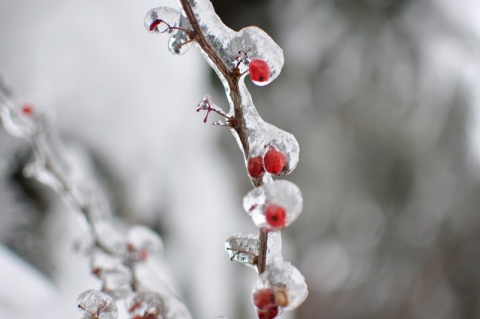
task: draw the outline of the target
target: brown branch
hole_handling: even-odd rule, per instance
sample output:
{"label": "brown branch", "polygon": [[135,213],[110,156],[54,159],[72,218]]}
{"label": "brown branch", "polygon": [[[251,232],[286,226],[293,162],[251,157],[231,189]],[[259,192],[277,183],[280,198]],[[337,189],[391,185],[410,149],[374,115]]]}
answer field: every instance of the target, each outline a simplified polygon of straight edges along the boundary
{"label": "brown branch", "polygon": [[[234,123],[238,124],[233,127],[241,142],[245,158],[249,158],[249,144],[245,124],[245,120],[243,115],[242,102],[239,86],[240,74],[236,73],[226,65],[218,52],[213,48],[205,37],[196,18],[189,0],[181,0],[181,2],[184,12],[192,27],[195,41],[197,42],[202,49],[214,63],[227,82],[230,90],[230,97],[233,104],[234,114]],[[265,272],[268,235],[266,231],[260,229],[259,239],[258,272],[260,273]],[[251,179],[252,184],[256,187],[261,186],[262,182],[261,180],[257,181]]]}

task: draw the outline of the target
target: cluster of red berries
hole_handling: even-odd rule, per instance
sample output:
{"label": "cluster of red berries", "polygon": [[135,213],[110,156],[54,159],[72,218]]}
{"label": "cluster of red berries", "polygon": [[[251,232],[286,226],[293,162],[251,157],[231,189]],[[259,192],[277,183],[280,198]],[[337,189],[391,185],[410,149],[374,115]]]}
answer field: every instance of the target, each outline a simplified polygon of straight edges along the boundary
{"label": "cluster of red berries", "polygon": [[267,151],[263,157],[259,156],[253,157],[248,160],[248,172],[251,177],[256,178],[261,178],[265,171],[274,175],[279,175],[283,170],[286,164],[286,160],[284,154],[272,148]]}
{"label": "cluster of red berries", "polygon": [[289,303],[288,291],[284,288],[279,288],[275,290],[271,288],[265,288],[258,291],[253,294],[253,300],[254,304],[257,308],[258,319],[271,319],[276,318],[279,312],[279,307],[286,307]]}

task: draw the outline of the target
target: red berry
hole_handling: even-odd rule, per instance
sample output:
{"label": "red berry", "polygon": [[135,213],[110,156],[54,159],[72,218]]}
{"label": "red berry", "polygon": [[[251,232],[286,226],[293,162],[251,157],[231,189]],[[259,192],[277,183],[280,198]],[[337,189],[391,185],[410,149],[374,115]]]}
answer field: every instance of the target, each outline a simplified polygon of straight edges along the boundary
{"label": "red berry", "polygon": [[250,176],[256,178],[260,178],[264,173],[263,161],[262,157],[258,156],[257,157],[253,157],[248,160],[248,172]]}
{"label": "red berry", "polygon": [[154,20],[151,24],[149,28],[149,31],[153,31],[157,26],[163,22],[163,20],[159,19],[155,19],[157,20]]}
{"label": "red berry", "polygon": [[257,310],[258,319],[273,319],[277,317],[279,310],[278,312],[278,307],[272,307],[265,310]]}
{"label": "red berry", "polygon": [[274,294],[273,290],[269,288],[265,288],[258,291],[254,293],[253,298],[254,303],[257,308],[260,309],[266,309],[270,307],[274,306]]}
{"label": "red berry", "polygon": [[252,59],[254,60],[250,61],[249,68],[250,77],[252,81],[259,82],[264,82],[269,80],[270,76],[270,69],[268,65],[265,61],[257,59]]}
{"label": "red berry", "polygon": [[265,154],[264,159],[265,170],[270,173],[276,175],[280,174],[284,168],[286,162],[285,157],[282,153],[274,149],[271,149]]}
{"label": "red berry", "polygon": [[266,216],[266,220],[268,224],[275,228],[283,228],[285,227],[286,217],[286,213],[285,209],[281,206],[274,204],[269,204],[266,209],[265,216]]}
{"label": "red berry", "polygon": [[131,313],[132,313],[136,310],[141,306],[141,302],[136,302],[129,308],[128,312]]}
{"label": "red berry", "polygon": [[139,260],[144,261],[148,258],[148,251],[144,249],[142,249],[139,253]]}
{"label": "red berry", "polygon": [[21,110],[23,114],[29,116],[33,114],[33,107],[30,105],[24,105]]}

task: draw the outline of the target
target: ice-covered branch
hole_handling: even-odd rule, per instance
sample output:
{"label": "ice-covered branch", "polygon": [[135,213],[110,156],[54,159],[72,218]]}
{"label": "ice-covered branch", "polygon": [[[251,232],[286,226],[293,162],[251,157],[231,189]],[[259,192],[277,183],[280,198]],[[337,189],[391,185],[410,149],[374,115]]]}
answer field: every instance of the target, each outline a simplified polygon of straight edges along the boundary
{"label": "ice-covered branch", "polygon": [[145,226],[133,226],[124,234],[117,231],[113,224],[113,215],[106,195],[93,176],[84,170],[80,171],[72,162],[51,122],[50,118],[32,105],[22,105],[17,103],[12,91],[6,83],[5,78],[0,78],[0,114],[3,125],[10,134],[26,139],[30,142],[34,155],[34,162],[27,166],[25,173],[56,191],[69,206],[81,213],[83,224],[91,235],[85,251],[90,256],[92,273],[99,278],[102,283],[101,291],[89,289],[78,297],[78,305],[85,319],[117,319],[116,301],[125,299],[128,305],[128,310],[132,318],[141,319],[190,319],[191,316],[187,309],[159,278],[155,287],[148,287],[153,278],[141,274],[152,255],[157,253],[163,248],[159,236]]}
{"label": "ice-covered branch", "polygon": [[[244,155],[246,169],[252,184],[256,187],[245,199],[246,210],[260,230],[259,235],[239,234],[227,239],[226,248],[231,259],[241,262],[257,269],[261,278],[272,292],[278,288],[282,288],[278,295],[283,295],[282,302],[273,300],[263,306],[254,302],[257,308],[259,318],[274,318],[283,310],[293,309],[306,298],[307,291],[304,279],[293,266],[287,267],[281,256],[281,243],[280,230],[289,225],[302,211],[302,197],[297,187],[291,183],[283,182],[273,182],[272,176],[280,176],[290,173],[297,165],[299,158],[299,146],[294,136],[264,121],[257,111],[244,81],[247,74],[256,85],[268,85],[279,75],[284,62],[282,50],[264,31],[256,27],[247,27],[237,32],[225,26],[214,10],[210,0],[178,0],[181,10],[164,7],[153,9],[146,15],[145,26],[148,31],[156,33],[165,33],[169,35],[169,49],[174,54],[182,54],[194,43],[222,81],[230,106],[229,113],[225,112],[211,101],[209,97],[204,98],[196,109],[208,111],[205,121],[212,110],[224,117],[226,121],[220,125],[229,126]],[[291,285],[302,289],[288,289]],[[263,280],[272,276],[274,280]],[[265,297],[273,298],[274,294]]]}

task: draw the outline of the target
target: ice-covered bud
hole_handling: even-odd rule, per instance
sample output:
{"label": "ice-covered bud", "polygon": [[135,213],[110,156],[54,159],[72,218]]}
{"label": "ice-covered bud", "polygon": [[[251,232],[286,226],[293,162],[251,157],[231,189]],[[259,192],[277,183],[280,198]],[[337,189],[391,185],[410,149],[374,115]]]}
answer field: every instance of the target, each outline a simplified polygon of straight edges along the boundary
{"label": "ice-covered bud", "polygon": [[194,34],[188,21],[181,13],[180,10],[167,7],[160,7],[150,10],[147,14],[144,23],[145,27],[149,32],[160,33],[168,33],[170,38],[169,37],[168,45],[169,49],[172,54],[184,54],[188,49],[189,45],[194,39]]}
{"label": "ice-covered bud", "polygon": [[174,28],[179,26],[181,14],[180,10],[168,7],[161,7],[150,10],[145,17],[144,25],[147,30],[151,32],[160,33],[169,32],[173,31],[172,27]]}
{"label": "ice-covered bud", "polygon": [[258,248],[259,246],[258,235],[255,234],[239,233],[230,237],[226,240],[225,247],[226,251],[229,256],[231,260],[237,261],[257,270],[257,261],[259,252]]}
{"label": "ice-covered bud", "polygon": [[268,65],[265,61],[258,59],[254,59],[250,61],[249,66],[249,71],[250,77],[253,82],[258,85],[262,85],[260,84],[267,81],[270,79],[270,69]]}
{"label": "ice-covered bud", "polygon": [[139,261],[146,260],[150,254],[160,253],[163,249],[163,244],[161,238],[153,231],[149,228],[141,225],[137,225],[129,229],[127,236],[127,255],[129,260],[135,261]]}
{"label": "ice-covered bud", "polygon": [[151,291],[142,291],[135,293],[132,297],[127,300],[127,307],[128,311],[134,318],[149,319],[159,319],[164,311],[165,307],[162,297],[158,293]]}
{"label": "ice-covered bud", "polygon": [[[305,279],[298,270],[288,262],[280,261],[267,268],[259,277],[253,289],[252,294],[255,303],[256,297],[259,301],[257,302],[262,305],[270,303],[269,304],[285,310],[291,310],[297,308],[306,298],[308,294],[308,291]],[[270,293],[270,300],[266,297],[260,297],[264,294],[267,295],[266,291]],[[264,299],[264,303],[259,302]],[[260,309],[265,309],[260,307],[256,307]]]}
{"label": "ice-covered bud", "polygon": [[302,195],[299,189],[294,183],[283,180],[278,180],[271,183],[265,184],[250,191],[243,199],[243,204],[245,211],[249,214],[256,226],[270,231],[283,229],[291,224],[301,213],[303,205],[303,200]]}
{"label": "ice-covered bud", "polygon": [[78,307],[82,312],[85,319],[113,319],[117,318],[118,314],[116,305],[111,297],[105,293],[96,290],[90,289],[78,295],[77,303]]}

